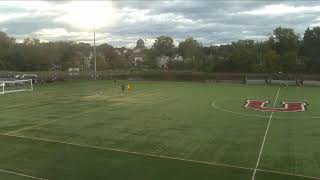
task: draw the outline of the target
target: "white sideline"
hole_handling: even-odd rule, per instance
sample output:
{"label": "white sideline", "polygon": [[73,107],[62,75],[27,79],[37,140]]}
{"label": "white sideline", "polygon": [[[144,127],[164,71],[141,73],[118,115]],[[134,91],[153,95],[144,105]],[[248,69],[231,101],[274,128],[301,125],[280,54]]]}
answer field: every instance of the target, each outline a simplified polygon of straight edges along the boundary
{"label": "white sideline", "polygon": [[287,172],[283,172],[268,170],[261,169],[257,169],[257,171],[271,173],[285,175],[289,176],[293,176],[305,178],[311,179],[320,180],[320,177],[308,176],[300,174],[295,174]]}
{"label": "white sideline", "polygon": [[26,177],[32,179],[44,180],[48,180],[48,179],[37,177],[28,175],[15,172],[2,169],[0,169],[0,172],[5,172],[3,173],[11,174],[19,176]]}
{"label": "white sideline", "polygon": [[[252,168],[239,166],[226,164],[212,162],[202,161],[193,160],[167,156],[164,156],[152,154],[138,152],[134,152],[125,150],[109,148],[105,147],[93,146],[83,144],[79,144],[70,142],[65,142],[56,140],[44,139],[30,137],[14,135],[9,135],[0,133],[1,136],[5,136],[18,138],[36,141],[48,142],[75,146],[84,148],[99,149],[97,150],[113,151],[125,153],[138,155],[143,156],[166,159],[176,160],[194,163],[199,164],[205,164],[209,165],[226,167],[239,169],[250,170],[255,170]],[[300,174],[296,174],[285,172],[276,171],[260,169],[257,169],[257,171],[279,174],[292,176],[301,177],[318,180],[320,180],[320,177],[314,177]],[[43,179],[46,180],[48,179]]]}
{"label": "white sideline", "polygon": [[88,148],[107,151],[112,151],[124,153],[137,155],[141,156],[157,158],[162,159],[178,160],[179,161],[189,162],[199,164],[203,164],[210,165],[227,167],[231,168],[249,170],[253,170],[253,168],[233,165],[220,163],[203,161],[197,160],[187,159],[175,157],[160,155],[145,153],[120,149],[103,147],[98,146],[81,144],[56,140],[45,139],[39,138],[29,137],[17,135],[12,135],[4,134],[0,133],[0,136],[14,137],[17,138],[25,139],[29,140],[46,142],[60,144],[75,146],[84,148]]}
{"label": "white sideline", "polygon": [[[265,133],[261,147],[257,161],[256,165],[254,169],[253,175],[252,176],[252,180],[255,180],[255,176],[260,162],[260,160],[263,150],[266,139],[269,129],[273,115],[274,111],[272,111],[270,115],[267,127]],[[274,108],[276,105],[276,104],[279,94],[281,87],[279,87],[277,93],[273,106]]]}

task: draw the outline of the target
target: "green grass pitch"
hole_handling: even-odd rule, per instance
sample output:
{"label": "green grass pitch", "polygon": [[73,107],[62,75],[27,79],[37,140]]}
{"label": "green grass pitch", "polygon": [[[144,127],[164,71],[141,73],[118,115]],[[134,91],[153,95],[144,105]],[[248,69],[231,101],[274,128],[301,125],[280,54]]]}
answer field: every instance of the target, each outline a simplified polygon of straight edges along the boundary
{"label": "green grass pitch", "polygon": [[[278,86],[249,86],[237,84],[219,84],[184,82],[118,81],[74,81],[49,84],[44,86],[36,86],[34,91],[5,94],[0,96],[0,179],[8,180],[33,179],[66,180],[151,180],[210,180],[214,179],[225,180],[251,180],[254,172],[271,113],[251,110],[244,108],[245,101],[249,99],[270,100],[270,107],[276,99],[278,108],[282,101],[302,101],[308,103],[306,112],[274,112],[256,172],[255,180],[299,180],[320,179],[320,105],[319,88],[309,87],[297,87],[281,88],[277,99]],[[120,84],[132,84],[134,90],[121,92]]]}

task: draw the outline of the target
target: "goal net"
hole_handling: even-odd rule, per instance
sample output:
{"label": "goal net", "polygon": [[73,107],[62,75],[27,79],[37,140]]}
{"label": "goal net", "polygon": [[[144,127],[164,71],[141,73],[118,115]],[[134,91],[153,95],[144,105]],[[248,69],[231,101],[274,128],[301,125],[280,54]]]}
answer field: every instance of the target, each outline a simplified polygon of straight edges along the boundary
{"label": "goal net", "polygon": [[1,94],[9,93],[13,92],[28,91],[33,91],[33,88],[32,79],[27,79],[29,80],[23,80],[5,81],[0,81]]}

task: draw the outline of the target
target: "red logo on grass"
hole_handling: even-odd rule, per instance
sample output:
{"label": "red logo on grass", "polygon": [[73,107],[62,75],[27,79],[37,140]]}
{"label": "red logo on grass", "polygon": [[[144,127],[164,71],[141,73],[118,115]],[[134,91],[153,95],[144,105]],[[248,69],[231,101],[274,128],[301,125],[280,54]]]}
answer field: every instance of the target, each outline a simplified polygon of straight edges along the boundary
{"label": "red logo on grass", "polygon": [[265,111],[280,112],[302,112],[306,111],[305,105],[306,107],[306,103],[302,102],[282,102],[283,106],[284,107],[277,108],[279,107],[266,107],[265,105],[269,103],[269,101],[257,100],[247,100],[245,105],[244,107],[249,109],[261,111]]}

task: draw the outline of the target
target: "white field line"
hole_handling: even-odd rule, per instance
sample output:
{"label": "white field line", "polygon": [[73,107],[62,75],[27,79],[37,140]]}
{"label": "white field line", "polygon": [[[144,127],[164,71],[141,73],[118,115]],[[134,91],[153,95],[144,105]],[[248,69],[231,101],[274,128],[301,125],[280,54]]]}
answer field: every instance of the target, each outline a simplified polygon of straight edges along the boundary
{"label": "white field line", "polygon": [[305,178],[311,179],[320,180],[320,177],[309,176],[298,174],[289,173],[285,172],[281,172],[269,170],[259,169],[256,170],[258,171],[270,173],[285,175],[289,176],[293,176]]}
{"label": "white field line", "polygon": [[257,117],[266,118],[270,116],[267,116],[253,114],[249,114],[238,112],[233,111],[221,108],[216,105],[216,101],[215,101],[211,103],[211,105],[214,109],[218,109],[218,110],[231,113],[245,116],[250,116]]}
{"label": "white field line", "polygon": [[[72,114],[68,116],[62,117],[51,121],[35,124],[37,125],[30,126],[16,130],[11,131],[6,133],[8,135],[16,134],[17,133],[27,130],[42,126],[50,124],[55,122],[61,120],[74,117],[85,114],[96,111],[100,109],[107,108],[103,106],[102,107],[98,107],[94,108],[84,111],[74,114]],[[156,94],[157,93],[150,93],[148,94],[140,93],[133,96],[129,96],[132,97],[143,97]],[[128,103],[127,101],[123,101],[123,102],[116,103],[116,105],[126,104]]]}
{"label": "white field line", "polygon": [[301,118],[308,119],[320,119],[320,116],[313,116],[315,117],[310,116],[306,116],[296,117],[298,116],[294,117],[282,116],[272,116],[279,119],[303,119]]}
{"label": "white field line", "polygon": [[[224,100],[225,99],[219,99],[218,101],[216,100],[211,103],[211,106],[215,109],[226,112],[230,113],[235,114],[246,116],[250,116],[257,117],[266,118],[270,116],[257,115],[255,114],[249,114],[245,113],[237,112],[222,108],[218,106],[217,107],[217,102],[220,101]],[[320,119],[320,116],[300,116],[302,117],[294,116],[273,116],[273,118],[284,119],[299,119],[303,118],[308,119]],[[225,100],[230,100],[236,99],[240,100],[244,100],[247,98],[229,98]]]}
{"label": "white field line", "polygon": [[[239,166],[220,163],[209,162],[205,161],[201,161],[186,159],[174,157],[164,156],[151,154],[147,153],[143,153],[130,151],[118,149],[110,148],[95,146],[86,145],[69,142],[45,139],[35,138],[23,136],[13,135],[9,135],[0,133],[0,135],[5,136],[18,138],[36,141],[39,141],[53,143],[68,145],[75,146],[83,148],[98,149],[96,150],[112,151],[138,155],[148,157],[152,157],[162,159],[166,159],[175,160],[193,163],[198,164],[202,164],[215,166],[219,166],[238,169],[251,170],[255,170],[252,168]],[[255,169],[258,171],[271,173],[276,174],[288,175],[289,176],[303,177],[311,179],[320,180],[320,177],[315,177],[298,174],[289,173],[285,172],[275,171],[259,169]]]}
{"label": "white field line", "polygon": [[19,176],[26,177],[32,179],[44,180],[48,180],[49,179],[37,177],[24,174],[11,171],[2,169],[0,169],[0,172],[5,172],[3,173],[11,174]]}
{"label": "white field line", "polygon": [[130,154],[138,155],[143,156],[156,158],[163,159],[177,160],[181,161],[194,163],[199,164],[213,165],[218,166],[222,166],[232,168],[250,170],[254,170],[253,168],[237,166],[235,165],[230,165],[221,163],[217,163],[204,161],[193,160],[180,158],[167,156],[157,155],[153,154],[145,153],[138,152],[125,150],[112,148],[101,147],[97,146],[93,146],[81,144],[76,143],[68,142],[53,140],[37,138],[27,137],[26,136],[12,135],[4,134],[0,133],[0,135],[4,136],[13,137],[31,140],[38,141],[54,143],[59,144],[63,144],[67,145],[76,146],[84,148],[98,149],[99,150],[112,151]]}
{"label": "white field line", "polygon": [[[257,161],[256,165],[253,172],[252,179],[253,180],[255,180],[255,176],[260,162],[260,160],[263,150],[267,135],[268,135],[269,128],[271,123],[274,111],[272,111],[270,115],[267,127],[265,133],[261,147]],[[275,100],[273,106],[274,108],[276,105],[276,103],[279,95],[280,89],[280,87],[279,87],[277,92]]]}

